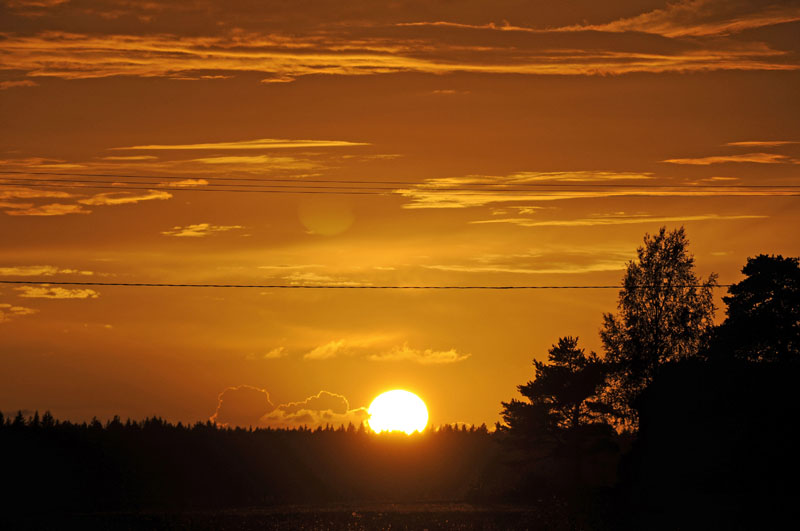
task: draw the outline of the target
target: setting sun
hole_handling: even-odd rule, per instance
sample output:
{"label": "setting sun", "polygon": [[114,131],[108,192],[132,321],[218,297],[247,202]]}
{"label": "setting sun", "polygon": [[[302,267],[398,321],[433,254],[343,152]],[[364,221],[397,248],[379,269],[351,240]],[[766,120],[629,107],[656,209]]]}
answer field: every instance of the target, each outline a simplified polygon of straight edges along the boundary
{"label": "setting sun", "polygon": [[426,427],[428,420],[428,413],[426,405],[416,394],[403,390],[393,390],[381,394],[373,400],[368,409],[369,416],[368,423],[370,428],[377,433],[388,431],[401,431],[409,435],[415,432],[422,432]]}

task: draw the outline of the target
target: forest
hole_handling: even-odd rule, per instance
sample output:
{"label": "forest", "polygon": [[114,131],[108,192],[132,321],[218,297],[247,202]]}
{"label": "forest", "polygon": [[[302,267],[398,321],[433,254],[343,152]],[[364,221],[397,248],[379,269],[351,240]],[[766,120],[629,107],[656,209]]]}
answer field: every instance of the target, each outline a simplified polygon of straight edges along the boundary
{"label": "forest", "polygon": [[158,419],[77,423],[55,420],[50,413],[0,417],[0,449],[4,457],[3,518],[17,526],[70,514],[129,514],[333,504],[408,503],[464,503],[496,507],[526,507],[540,519],[531,529],[747,529],[772,527],[792,513],[800,470],[795,429],[800,410],[795,384],[800,376],[800,263],[797,258],[763,254],[746,259],[742,280],[726,288],[724,318],[715,322],[716,275],[698,279],[684,228],[647,235],[622,279],[616,312],[602,315],[602,353],[586,352],[576,337],[555,337],[548,353],[536,353],[529,380],[509,391],[509,400],[497,405],[503,421],[492,427],[439,426],[416,435],[371,433],[363,425],[291,430],[227,428],[209,422],[186,425]]}

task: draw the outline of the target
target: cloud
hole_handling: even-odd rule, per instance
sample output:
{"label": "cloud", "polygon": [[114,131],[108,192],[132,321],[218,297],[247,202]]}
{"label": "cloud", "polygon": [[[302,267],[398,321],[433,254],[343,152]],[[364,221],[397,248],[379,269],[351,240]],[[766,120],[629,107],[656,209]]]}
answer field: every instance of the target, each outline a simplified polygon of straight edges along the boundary
{"label": "cloud", "polygon": [[443,89],[437,89],[432,91],[431,90],[431,94],[440,95],[447,95],[445,96],[454,95],[466,95],[471,93],[467,90]]}
{"label": "cloud", "polygon": [[795,145],[800,144],[800,141],[792,141],[779,140],[775,141],[749,141],[731,142],[724,144],[728,146],[747,147],[778,147],[788,145]]}
{"label": "cloud", "polygon": [[294,170],[311,170],[319,167],[319,164],[309,160],[293,158],[294,157],[278,157],[263,155],[255,156],[221,156],[192,159],[185,162],[212,165],[230,165],[234,166],[249,165],[257,165],[262,170],[267,168],[271,169]]}
{"label": "cloud", "polygon": [[[535,202],[595,198],[621,197],[760,196],[795,195],[795,191],[778,189],[762,190],[730,187],[723,189],[717,189],[693,183],[678,182],[672,187],[670,182],[662,182],[655,186],[647,182],[656,178],[651,173],[579,172],[522,172],[503,176],[475,176],[429,179],[412,187],[393,190],[398,194],[410,200],[401,207],[408,209],[441,208],[466,208],[483,206],[494,203]],[[512,222],[507,220],[495,219],[475,223],[493,223]],[[695,160],[702,159],[672,159],[664,162]],[[641,187],[628,181],[644,181]],[[530,205],[509,208],[532,209]],[[796,164],[796,159],[789,159]],[[782,155],[768,155],[778,157]]]}
{"label": "cloud", "polygon": [[469,358],[472,354],[459,354],[454,348],[446,351],[437,351],[430,349],[425,350],[410,348],[407,344],[403,344],[383,353],[373,354],[368,357],[371,361],[385,362],[404,361],[409,361],[425,365],[435,365],[457,363],[465,360]]}
{"label": "cloud", "polygon": [[[760,42],[719,39],[684,39],[678,42],[664,41],[656,24],[647,25],[641,21],[628,24],[620,22],[602,27],[577,26],[545,31],[526,31],[522,40],[516,31],[495,31],[485,26],[448,27],[440,23],[421,23],[415,26],[336,25],[315,31],[310,28],[291,34],[233,31],[223,35],[182,36],[173,34],[115,35],[44,31],[34,34],[3,34],[4,67],[37,78],[87,79],[115,76],[160,77],[180,79],[198,79],[197,72],[230,75],[234,72],[251,72],[266,75],[264,83],[286,82],[305,75],[331,75],[354,76],[414,72],[430,74],[469,73],[539,75],[601,75],[640,72],[691,72],[715,70],[796,70],[800,68],[787,53]],[[132,146],[126,149],[254,149],[240,143]],[[257,148],[325,147],[318,142],[302,146],[302,142],[267,139],[267,144]],[[765,22],[790,20],[782,15],[749,20],[752,28]],[[674,36],[689,35],[694,29],[663,30]],[[630,31],[648,31],[659,35],[631,35]]]}
{"label": "cloud", "polygon": [[[123,192],[101,193],[79,199],[75,199],[75,203],[50,203],[37,205],[28,202],[22,203],[2,201],[4,199],[32,199],[55,198],[78,198],[80,195],[59,191],[13,187],[0,190],[0,206],[8,216],[56,216],[74,214],[90,214],[91,210],[84,208],[84,206],[91,206],[132,204],[149,200],[163,200],[171,198],[172,194],[162,190],[148,190],[141,192]],[[0,180],[11,179],[7,177],[0,177]]]}
{"label": "cloud", "polygon": [[53,7],[67,2],[70,0],[7,0],[6,5],[10,8],[14,9],[23,8],[44,8]]}
{"label": "cloud", "polygon": [[713,156],[696,158],[680,158],[663,160],[662,162],[674,164],[691,165],[707,165],[725,163],[747,163],[770,164],[800,164],[800,161],[791,157],[785,155],[766,153],[747,153],[749,154]]}
{"label": "cloud", "polygon": [[297,428],[304,426],[313,428],[329,424],[333,426],[350,424],[359,425],[369,417],[365,407],[352,409],[348,401],[344,396],[324,390],[301,401],[274,406],[267,391],[253,386],[242,385],[228,388],[219,394],[217,408],[210,420],[225,427]]}
{"label": "cloud", "polygon": [[270,399],[270,395],[266,390],[247,385],[242,385],[228,388],[218,395],[218,404],[215,412],[209,419],[221,426],[238,427],[258,426],[261,418],[273,410],[274,406]]}
{"label": "cloud", "polygon": [[271,349],[265,353],[250,353],[245,356],[245,359],[250,360],[255,360],[278,359],[283,358],[289,355],[288,351],[285,347],[282,346]]}
{"label": "cloud", "polygon": [[734,215],[705,214],[701,215],[671,216],[631,215],[610,215],[564,220],[539,220],[528,218],[511,218],[482,220],[469,222],[475,224],[489,224],[496,223],[511,224],[526,227],[580,227],[601,226],[652,223],[698,221],[712,221],[758,219],[768,218],[764,215]]}
{"label": "cloud", "polygon": [[[576,171],[562,172],[519,172],[502,176],[471,175],[454,177],[427,179],[422,183],[411,188],[398,189],[394,192],[411,199],[403,208],[415,209],[422,208],[463,208],[481,206],[496,202],[538,201],[577,197],[604,197],[617,192],[597,191],[570,191],[569,185],[584,184],[594,184],[635,181],[648,181],[654,179],[653,173],[642,172]],[[568,186],[559,188],[561,182]]]}
{"label": "cloud", "polygon": [[6,215],[17,216],[56,216],[72,214],[88,214],[92,211],[84,209],[81,205],[71,204],[53,203],[36,206],[32,206],[24,208],[17,208],[10,210],[6,210]]}
{"label": "cloud", "polygon": [[92,289],[64,288],[44,285],[42,286],[21,286],[14,289],[20,292],[19,296],[23,298],[69,299],[77,299],[98,298],[100,294],[96,291]]}
{"label": "cloud", "polygon": [[161,234],[176,237],[194,237],[192,238],[206,237],[215,233],[242,229],[245,227],[238,225],[232,225],[228,226],[222,225],[214,225],[207,223],[201,223],[184,226],[176,226],[169,230],[160,232]]}
{"label": "cloud", "polygon": [[51,276],[59,274],[77,274],[86,276],[90,276],[95,273],[91,271],[70,269],[65,269],[49,265],[27,265],[23,266],[14,266],[0,267],[0,276]]}
{"label": "cloud", "polygon": [[284,139],[266,139],[260,139],[226,142],[183,144],[158,144],[111,148],[117,150],[235,150],[307,148],[338,147],[364,146],[370,144],[366,143],[334,140],[306,140]]}
{"label": "cloud", "polygon": [[30,209],[35,205],[32,203],[17,203],[4,201],[0,201],[0,209]]}
{"label": "cloud", "polygon": [[280,277],[291,285],[318,285],[353,286],[367,286],[372,284],[367,282],[345,280],[334,276],[320,274],[310,271],[297,271]]}
{"label": "cloud", "polygon": [[134,155],[130,156],[110,156],[102,157],[101,160],[110,161],[120,161],[124,162],[137,161],[143,161],[158,160],[158,157],[150,155]]}
{"label": "cloud", "polygon": [[[20,187],[18,188],[10,187],[8,188],[0,189],[0,200],[5,199],[22,199],[45,198],[68,198],[73,197],[73,194],[61,191],[58,191]],[[0,180],[6,180],[11,179],[10,177],[1,177]]]}
{"label": "cloud", "polygon": [[0,323],[6,322],[15,317],[30,315],[37,313],[38,310],[21,306],[12,305],[7,303],[0,303]]}
{"label": "cloud", "polygon": [[32,87],[37,86],[39,84],[31,80],[11,80],[7,81],[0,81],[0,90],[6,90],[11,88],[28,87]]}
{"label": "cloud", "polygon": [[277,347],[270,350],[262,356],[265,359],[276,359],[288,356],[288,352],[284,347],[280,346],[282,347]]}
{"label": "cloud", "polygon": [[345,341],[343,340],[334,340],[313,349],[304,355],[304,359],[311,360],[322,360],[336,357],[345,351]]}
{"label": "cloud", "polygon": [[800,7],[790,2],[776,2],[768,3],[758,0],[681,0],[667,4],[665,8],[653,10],[633,17],[625,18],[601,25],[578,25],[559,29],[571,31],[636,32],[651,33],[668,37],[701,37],[734,34],[745,30],[786,23],[800,20]]}
{"label": "cloud", "polygon": [[364,354],[367,350],[372,349],[379,345],[384,345],[396,339],[397,334],[377,334],[356,336],[329,341],[312,349],[302,357],[307,360],[321,360],[330,359],[343,356],[352,356]]}
{"label": "cloud", "polygon": [[320,391],[317,395],[311,396],[300,402],[292,402],[281,405],[276,409],[288,414],[294,414],[300,411],[306,410],[317,411],[330,411],[336,414],[346,413],[349,409],[349,404],[347,400],[344,396],[326,391]]}
{"label": "cloud", "polygon": [[368,413],[365,407],[351,409],[348,400],[342,395],[322,390],[318,393],[299,402],[292,402],[278,406],[277,408],[260,419],[260,425],[275,428],[294,428],[305,426],[313,428],[328,425],[336,427],[352,423],[357,426],[368,419]]}
{"label": "cloud", "polygon": [[166,200],[173,197],[171,193],[161,190],[149,190],[145,193],[120,192],[116,193],[103,193],[97,194],[89,198],[78,200],[78,203],[95,206],[108,205],[134,204],[142,201],[153,200]]}
{"label": "cloud", "polygon": [[171,181],[166,181],[159,184],[162,186],[183,188],[181,187],[189,188],[203,186],[207,186],[209,183],[209,181],[205,179],[183,179],[185,180]]}
{"label": "cloud", "polygon": [[536,274],[579,274],[595,272],[617,271],[625,269],[626,260],[602,260],[590,264],[564,263],[547,267],[526,267],[509,265],[503,266],[459,265],[458,264],[444,265],[433,265],[423,266],[429,269],[463,273],[487,273],[510,274],[523,274],[527,275]]}

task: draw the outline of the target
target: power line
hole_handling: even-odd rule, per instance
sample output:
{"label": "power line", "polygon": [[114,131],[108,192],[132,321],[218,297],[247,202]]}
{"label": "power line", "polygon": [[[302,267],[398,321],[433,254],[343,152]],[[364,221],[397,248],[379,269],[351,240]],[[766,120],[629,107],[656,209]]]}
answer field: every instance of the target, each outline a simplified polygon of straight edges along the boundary
{"label": "power line", "polygon": [[0,174],[15,175],[35,175],[77,177],[105,177],[116,178],[174,180],[200,179],[232,181],[293,183],[299,186],[303,183],[326,184],[376,184],[395,185],[403,187],[409,187],[430,186],[422,189],[438,190],[447,187],[479,186],[483,187],[518,186],[537,188],[561,187],[568,188],[657,188],[720,189],[765,189],[780,188],[799,189],[800,185],[793,184],[783,185],[751,184],[670,184],[644,183],[633,184],[625,183],[583,183],[567,182],[545,183],[541,182],[533,183],[503,183],[469,182],[458,183],[453,185],[420,182],[377,180],[350,180],[328,179],[322,180],[300,179],[288,179],[233,177],[219,177],[203,176],[199,177],[183,176],[134,175],[111,173],[78,173],[56,172],[36,172],[5,170],[0,170]]}
{"label": "power line", "polygon": [[[502,189],[432,188],[399,189],[393,188],[332,187],[298,185],[294,186],[284,186],[278,185],[244,189],[238,188],[209,188],[205,185],[201,187],[167,186],[160,184],[152,186],[122,186],[89,184],[97,181],[78,181],[35,179],[31,180],[17,179],[6,180],[25,182],[0,182],[0,186],[69,189],[105,189],[121,191],[150,190],[184,192],[197,192],[212,193],[221,192],[244,193],[289,194],[354,195],[384,195],[401,194],[408,191],[423,193],[457,192],[461,195],[479,195],[505,193],[532,193],[545,194],[551,197],[573,197],[576,192],[590,192],[590,190],[570,189],[571,190],[543,189],[539,190],[510,188]],[[792,197],[800,195],[800,192],[781,190],[781,186],[773,190],[740,190],[732,189],[716,191],[717,195],[735,195],[753,194],[763,196],[781,196]],[[688,187],[676,187],[681,195],[705,194],[711,191],[700,189],[692,189]],[[149,184],[136,182],[131,184]],[[234,184],[229,186],[247,186]],[[654,190],[653,194],[659,193]]]}
{"label": "power line", "polygon": [[[214,188],[214,189],[183,187],[169,187],[157,186],[141,187],[119,186],[97,185],[70,185],[48,184],[28,184],[0,183],[0,186],[47,188],[76,189],[107,189],[120,191],[148,190],[201,192],[210,193],[215,192],[250,193],[283,194],[294,194],[349,195],[385,195],[385,193],[364,191],[321,191],[296,189],[284,190],[258,189],[259,190],[242,189]],[[388,189],[386,193],[390,193],[393,191]]]}
{"label": "power line", "polygon": [[[200,288],[286,289],[359,289],[382,290],[386,289],[395,290],[532,290],[555,289],[622,289],[621,285],[481,285],[475,286],[435,285],[340,285],[333,284],[307,285],[263,284],[212,284],[202,283],[196,284],[174,283],[109,282],[75,281],[77,282],[34,280],[0,280],[0,284],[74,286],[143,287]],[[646,289],[675,288],[687,289],[696,288],[728,288],[733,284],[688,284],[667,286],[658,285],[625,286],[625,288]]]}

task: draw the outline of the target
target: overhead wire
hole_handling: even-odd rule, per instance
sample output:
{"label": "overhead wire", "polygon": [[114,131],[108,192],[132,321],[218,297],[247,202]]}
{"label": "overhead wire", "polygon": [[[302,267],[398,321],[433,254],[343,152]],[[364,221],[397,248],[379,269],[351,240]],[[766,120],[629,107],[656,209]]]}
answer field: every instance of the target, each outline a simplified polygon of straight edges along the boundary
{"label": "overhead wire", "polygon": [[[346,284],[239,284],[217,283],[169,283],[147,282],[112,282],[29,280],[0,280],[0,284],[25,285],[83,286],[136,287],[208,288],[280,289],[352,289],[389,290],[526,290],[563,289],[622,289],[621,285],[469,285],[465,286],[453,285],[388,285]],[[729,288],[732,284],[688,284],[671,286],[657,285],[626,286],[624,288],[645,289],[678,288],[682,289],[701,288]]]}
{"label": "overhead wire", "polygon": [[[464,182],[451,184],[438,182],[419,182],[380,180],[304,179],[288,179],[243,177],[152,175],[139,175],[108,173],[36,172],[13,170],[0,170],[0,174],[11,175],[27,175],[77,177],[103,177],[119,179],[198,180],[239,181],[267,183],[290,183],[300,186],[305,183],[322,184],[359,184],[372,185],[376,184],[395,185],[401,187],[427,187],[416,189],[435,190],[461,188],[468,186],[491,187],[511,186],[531,188],[550,188],[554,187],[573,188],[658,188],[719,189],[766,189],[777,188],[800,189],[800,185],[790,184],[707,184],[685,183],[670,184],[658,183],[613,183],[543,182]],[[66,178],[64,181],[84,182]]]}

